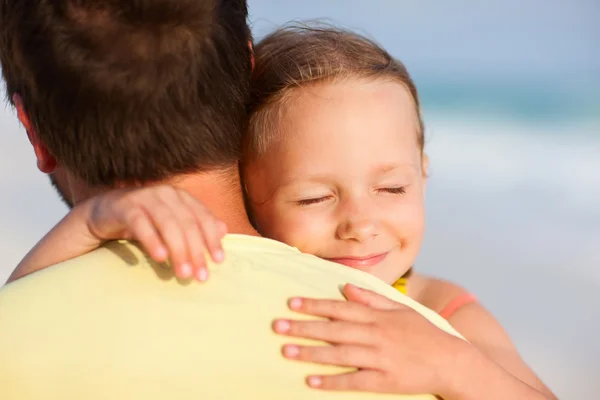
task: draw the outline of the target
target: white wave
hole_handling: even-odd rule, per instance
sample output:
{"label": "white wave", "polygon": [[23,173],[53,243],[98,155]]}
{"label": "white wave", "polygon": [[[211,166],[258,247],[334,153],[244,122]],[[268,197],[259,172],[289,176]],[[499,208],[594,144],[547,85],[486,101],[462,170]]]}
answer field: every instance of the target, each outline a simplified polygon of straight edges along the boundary
{"label": "white wave", "polygon": [[438,178],[468,186],[475,190],[499,193],[525,187],[530,189],[547,192],[550,198],[576,206],[598,209],[600,202],[600,124],[558,124],[554,126],[533,125],[502,120],[478,120],[434,117],[427,121],[427,151],[430,157],[432,179]]}

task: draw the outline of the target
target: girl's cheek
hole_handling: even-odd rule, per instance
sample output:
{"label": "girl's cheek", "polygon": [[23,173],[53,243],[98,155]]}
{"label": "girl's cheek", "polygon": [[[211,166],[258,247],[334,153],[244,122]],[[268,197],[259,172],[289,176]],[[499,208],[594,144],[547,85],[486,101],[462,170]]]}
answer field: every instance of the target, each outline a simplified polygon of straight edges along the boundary
{"label": "girl's cheek", "polygon": [[299,249],[304,252],[315,253],[324,244],[327,239],[329,228],[329,220],[324,216],[317,217],[308,213],[294,213],[293,217],[288,216],[285,220],[285,229],[280,232],[284,242]]}

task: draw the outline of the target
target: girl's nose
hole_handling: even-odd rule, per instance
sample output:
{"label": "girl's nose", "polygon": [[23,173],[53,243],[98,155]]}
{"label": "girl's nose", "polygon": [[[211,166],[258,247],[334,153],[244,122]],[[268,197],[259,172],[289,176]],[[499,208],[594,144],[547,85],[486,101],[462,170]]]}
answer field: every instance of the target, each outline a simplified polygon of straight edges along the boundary
{"label": "girl's nose", "polygon": [[359,217],[357,218],[349,218],[338,225],[337,234],[338,238],[344,240],[353,240],[359,242],[364,242],[376,236],[377,234],[377,230],[375,221],[369,218]]}

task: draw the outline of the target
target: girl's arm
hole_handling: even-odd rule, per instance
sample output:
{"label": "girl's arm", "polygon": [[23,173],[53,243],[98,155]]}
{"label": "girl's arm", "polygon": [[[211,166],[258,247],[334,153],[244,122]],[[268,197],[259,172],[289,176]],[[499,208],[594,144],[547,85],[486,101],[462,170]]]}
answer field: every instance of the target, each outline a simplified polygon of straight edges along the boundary
{"label": "girl's arm", "polygon": [[90,201],[86,201],[75,207],[55,226],[32,248],[20,262],[7,281],[9,283],[22,277],[30,274],[44,268],[58,263],[84,254],[98,247],[105,241],[91,234],[88,226]]}
{"label": "girl's arm", "polygon": [[482,356],[494,363],[513,377],[535,389],[550,399],[557,399],[550,390],[536,375],[523,360],[508,335],[498,321],[479,303],[473,303],[459,309],[448,319],[449,323],[458,331],[474,346],[478,349]]}
{"label": "girl's arm", "polygon": [[209,251],[214,262],[221,262],[224,257],[221,241],[226,232],[226,225],[217,219],[200,203],[186,192],[169,186],[153,186],[139,189],[115,190],[96,196],[77,205],[47,234],[33,247],[9,277],[9,282],[49,266],[84,254],[99,247],[106,241],[118,239],[134,240],[139,242],[144,249],[157,262],[171,261],[178,277],[184,279],[194,276],[199,280],[206,280],[208,276],[205,258],[205,251]]}

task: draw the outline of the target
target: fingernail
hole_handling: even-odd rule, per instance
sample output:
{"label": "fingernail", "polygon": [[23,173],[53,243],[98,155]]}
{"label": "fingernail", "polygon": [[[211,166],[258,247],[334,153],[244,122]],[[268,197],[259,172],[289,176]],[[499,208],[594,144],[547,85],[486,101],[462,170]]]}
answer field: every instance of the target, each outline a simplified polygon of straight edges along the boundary
{"label": "fingernail", "polygon": [[188,264],[183,264],[180,266],[180,270],[181,278],[185,279],[190,277],[192,273],[192,267]]}
{"label": "fingernail", "polygon": [[207,280],[208,278],[208,272],[206,268],[201,268],[196,272],[196,276],[198,280],[203,282]]}
{"label": "fingernail", "polygon": [[299,347],[294,345],[287,345],[283,347],[283,355],[289,358],[294,358],[298,356],[299,352]]}
{"label": "fingernail", "polygon": [[167,251],[164,247],[160,247],[155,250],[155,258],[158,258],[159,260],[163,260],[167,258]]}
{"label": "fingernail", "polygon": [[307,378],[307,382],[309,386],[314,387],[320,387],[322,384],[322,378],[317,376],[312,376]]}
{"label": "fingernail", "polygon": [[221,250],[215,250],[217,251],[213,252],[213,260],[218,263],[223,261],[224,259],[224,252]]}
{"label": "fingernail", "polygon": [[279,333],[284,333],[289,331],[290,329],[290,322],[286,320],[277,320],[274,325],[274,330]]}
{"label": "fingernail", "polygon": [[294,310],[300,309],[302,305],[302,299],[300,298],[291,298],[289,302],[289,307]]}

